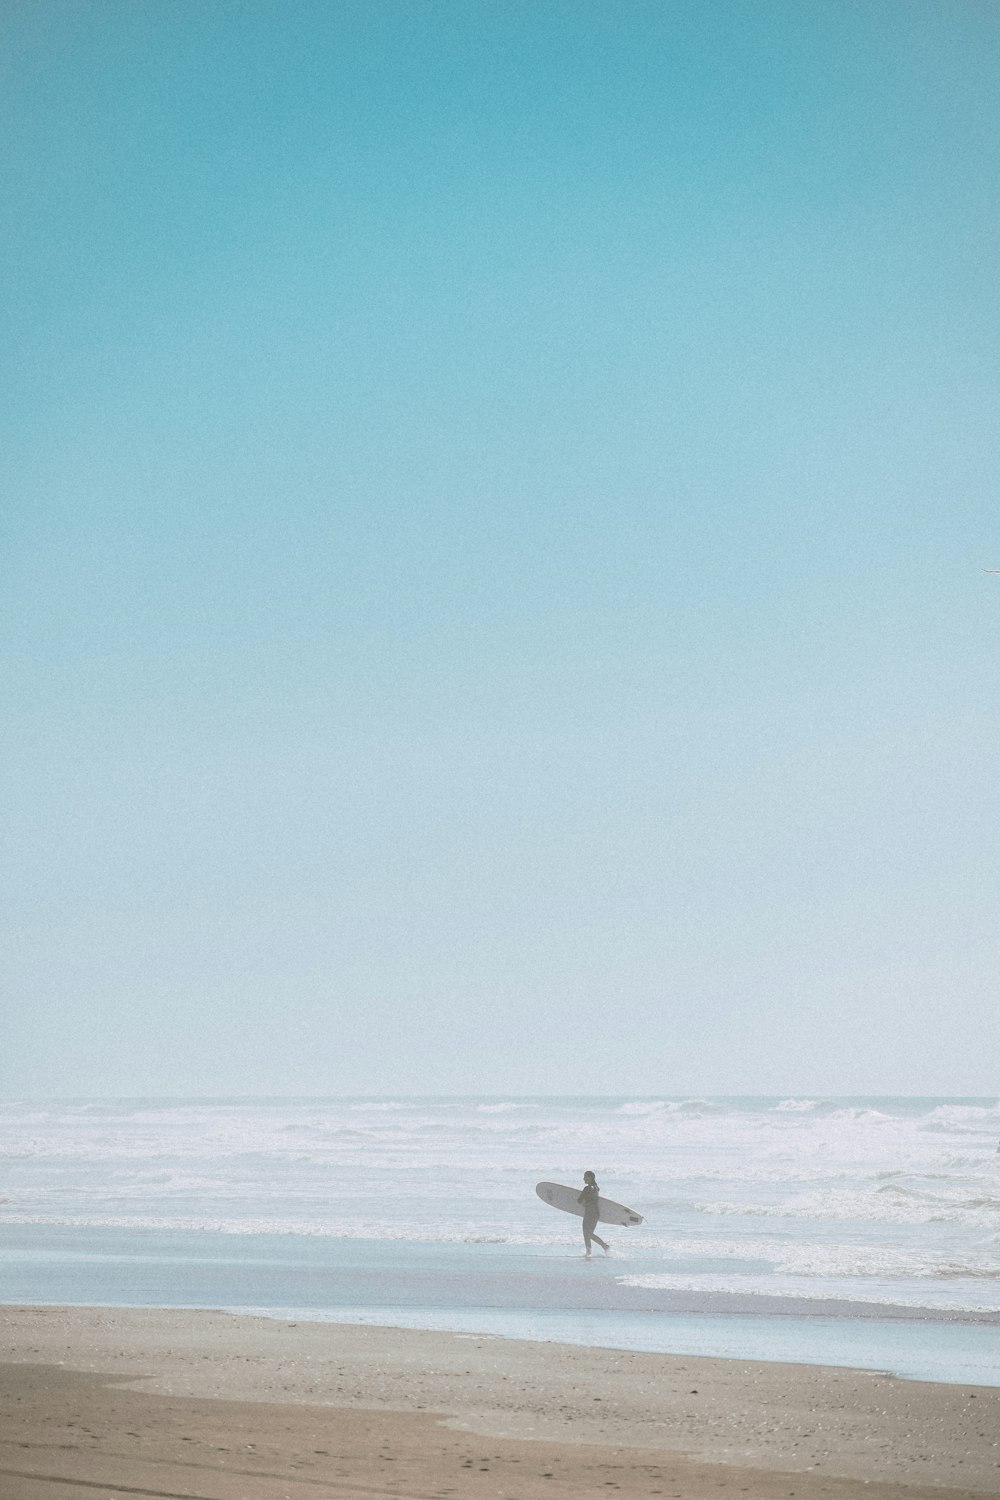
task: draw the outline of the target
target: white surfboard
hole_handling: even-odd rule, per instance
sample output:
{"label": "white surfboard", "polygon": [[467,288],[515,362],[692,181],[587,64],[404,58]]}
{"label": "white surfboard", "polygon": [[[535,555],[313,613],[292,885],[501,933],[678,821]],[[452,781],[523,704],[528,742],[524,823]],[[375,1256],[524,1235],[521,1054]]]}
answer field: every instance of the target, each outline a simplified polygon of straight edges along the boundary
{"label": "white surfboard", "polygon": [[[556,1208],[583,1218],[584,1206],[577,1201],[583,1189],[544,1181],[536,1184],[536,1193],[545,1202]],[[643,1217],[630,1209],[612,1200],[598,1196],[598,1222],[628,1227],[643,1223]]]}

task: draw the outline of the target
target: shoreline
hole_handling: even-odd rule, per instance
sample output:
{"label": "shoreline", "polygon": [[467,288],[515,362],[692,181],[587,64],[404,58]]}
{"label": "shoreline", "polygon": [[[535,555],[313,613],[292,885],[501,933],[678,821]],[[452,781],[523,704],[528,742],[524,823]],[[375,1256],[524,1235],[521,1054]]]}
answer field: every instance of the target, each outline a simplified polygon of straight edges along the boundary
{"label": "shoreline", "polygon": [[[5,1305],[0,1308],[5,1354],[5,1420],[51,1427],[53,1436],[0,1444],[9,1480],[29,1472],[10,1455],[33,1454],[32,1483],[40,1482],[42,1457],[86,1466],[110,1487],[132,1483],[92,1465],[93,1443],[58,1449],[55,1409],[82,1402],[105,1412],[101,1463],[128,1467],[136,1433],[168,1433],[179,1422],[199,1431],[254,1422],[279,1431],[286,1420],[302,1434],[331,1426],[331,1412],[353,1443],[365,1425],[385,1443],[404,1431],[413,1451],[406,1463],[466,1475],[458,1448],[501,1465],[503,1445],[524,1445],[569,1475],[566,1492],[583,1494],[597,1470],[613,1462],[625,1467],[614,1481],[638,1494],[657,1494],[649,1466],[671,1465],[686,1497],[718,1492],[720,1486],[759,1496],[816,1494],[883,1493],[979,1495],[1000,1491],[1000,1388],[907,1381],[867,1370],[658,1354],[369,1325],[299,1322],[207,1311]],[[372,1492],[359,1475],[372,1456],[364,1444],[329,1493]],[[227,1500],[228,1491],[195,1487],[174,1492]],[[549,1478],[539,1469],[538,1493],[559,1491],[555,1468]],[[398,1486],[381,1493],[430,1494],[433,1490]],[[528,1496],[524,1471],[510,1495]],[[215,1465],[232,1444],[215,1443]],[[78,1477],[62,1466],[59,1482]],[[267,1487],[240,1492],[269,1497]]]}
{"label": "shoreline", "polygon": [[1000,1364],[996,1344],[996,1314],[980,1317],[937,1315],[927,1318],[895,1308],[882,1318],[879,1304],[862,1304],[853,1319],[841,1303],[832,1309],[818,1300],[808,1309],[776,1299],[763,1308],[746,1296],[720,1310],[701,1299],[693,1310],[656,1308],[632,1315],[606,1308],[528,1310],[483,1303],[476,1306],[324,1305],[135,1301],[22,1297],[0,1302],[0,1309],[21,1309],[133,1313],[160,1312],[214,1315],[323,1328],[379,1329],[600,1351],[610,1354],[631,1353],[654,1357],[733,1361],[743,1364],[860,1371],[910,1382],[1000,1389]]}
{"label": "shoreline", "polygon": [[[595,1257],[580,1278],[583,1257],[575,1238],[541,1244],[497,1239],[428,1240],[399,1236],[260,1230],[250,1233],[217,1225],[194,1229],[184,1224],[98,1223],[29,1219],[0,1209],[11,1251],[8,1301],[19,1304],[119,1305],[103,1268],[122,1259],[132,1260],[129,1283],[138,1294],[135,1306],[334,1309],[358,1306],[448,1306],[448,1286],[461,1279],[461,1296],[454,1306],[484,1308],[501,1305],[525,1312],[585,1311],[705,1316],[762,1316],[1000,1327],[1000,1303],[982,1289],[995,1287],[995,1262],[988,1278],[978,1277],[976,1301],[940,1300],[944,1284],[953,1292],[956,1279],[915,1278],[906,1287],[885,1285],[876,1276],[831,1288],[798,1285],[721,1286],[713,1283],[723,1268],[720,1262],[699,1266],[687,1285],[663,1258],[631,1239],[614,1243],[611,1257]],[[480,1301],[486,1270],[494,1277],[519,1276],[522,1301]],[[232,1267],[252,1273],[252,1290],[245,1275],[234,1283]],[[317,1273],[324,1278],[324,1298],[314,1298]],[[417,1280],[431,1301],[413,1300]]]}

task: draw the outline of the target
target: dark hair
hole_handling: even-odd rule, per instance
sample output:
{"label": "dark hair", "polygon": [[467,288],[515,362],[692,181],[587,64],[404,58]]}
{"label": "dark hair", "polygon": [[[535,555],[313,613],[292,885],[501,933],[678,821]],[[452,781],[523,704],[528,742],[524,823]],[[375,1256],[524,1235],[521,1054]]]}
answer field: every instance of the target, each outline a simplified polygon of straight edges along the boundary
{"label": "dark hair", "polygon": [[588,1179],[593,1182],[596,1187],[596,1177],[594,1172],[589,1170],[584,1172],[584,1180],[587,1181]]}

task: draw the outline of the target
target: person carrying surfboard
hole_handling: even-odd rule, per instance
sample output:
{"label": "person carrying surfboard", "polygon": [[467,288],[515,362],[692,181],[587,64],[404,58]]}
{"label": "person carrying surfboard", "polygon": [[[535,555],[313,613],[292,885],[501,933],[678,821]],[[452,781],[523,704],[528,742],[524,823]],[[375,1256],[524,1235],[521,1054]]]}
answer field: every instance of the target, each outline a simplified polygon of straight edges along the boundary
{"label": "person carrying surfboard", "polygon": [[595,1242],[608,1254],[610,1246],[594,1232],[598,1223],[599,1207],[599,1190],[594,1172],[587,1170],[584,1174],[584,1188],[577,1201],[584,1208],[582,1229],[585,1247],[585,1257],[591,1257],[591,1241]]}

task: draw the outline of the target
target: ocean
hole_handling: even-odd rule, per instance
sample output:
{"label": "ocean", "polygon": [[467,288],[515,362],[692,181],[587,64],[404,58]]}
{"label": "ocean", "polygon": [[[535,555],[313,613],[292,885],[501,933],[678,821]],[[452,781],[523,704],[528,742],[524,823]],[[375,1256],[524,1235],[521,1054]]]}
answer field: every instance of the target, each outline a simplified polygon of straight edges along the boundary
{"label": "ocean", "polygon": [[[0,1103],[0,1301],[11,1303],[215,1307],[290,1319],[374,1323],[637,1349],[878,1368],[906,1377],[1000,1385],[1000,1101],[968,1098],[404,1098],[7,1101]],[[639,1228],[602,1230],[612,1254],[583,1260],[580,1221],[544,1205],[533,1192],[538,1179],[580,1183],[584,1169],[594,1169],[603,1192],[645,1216]]]}

